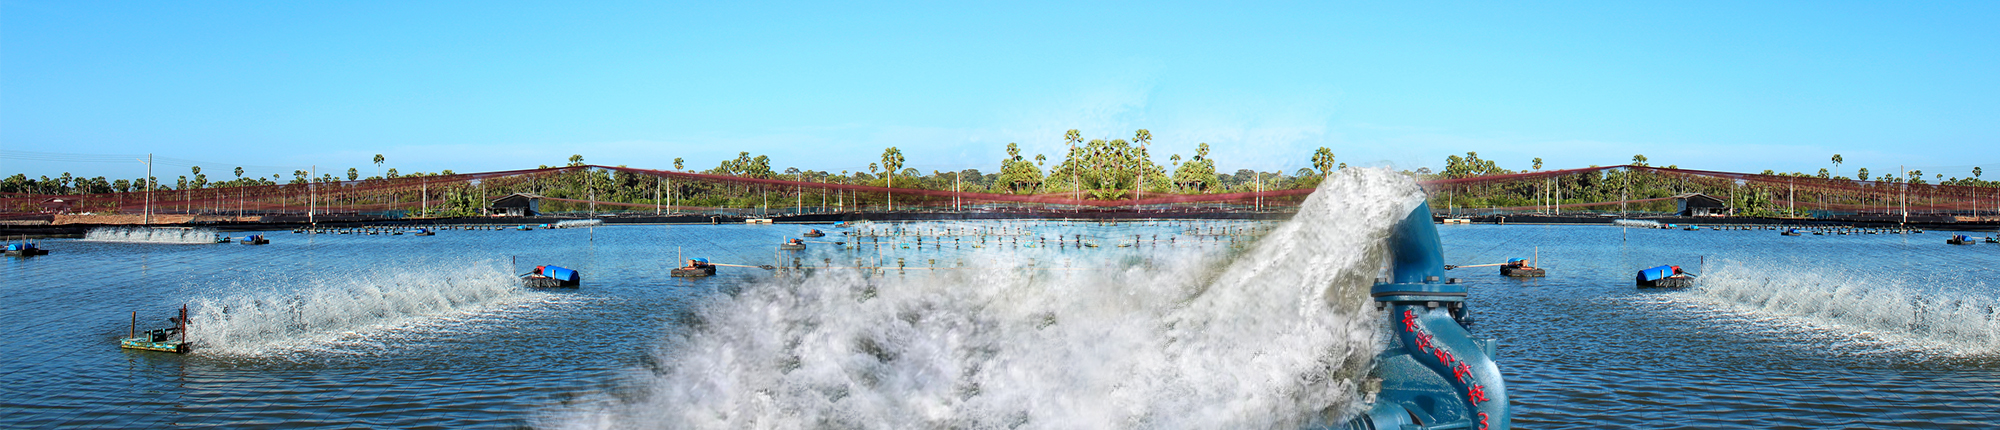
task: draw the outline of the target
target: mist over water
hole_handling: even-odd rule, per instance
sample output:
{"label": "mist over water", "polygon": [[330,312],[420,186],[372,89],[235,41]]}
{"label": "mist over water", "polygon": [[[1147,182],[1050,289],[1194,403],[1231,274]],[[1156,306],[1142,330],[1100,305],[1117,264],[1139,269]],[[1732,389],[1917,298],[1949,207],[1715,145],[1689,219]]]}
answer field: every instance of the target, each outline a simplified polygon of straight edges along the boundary
{"label": "mist over water", "polygon": [[582,407],[551,412],[542,424],[562,428],[1000,428],[1291,428],[1320,419],[1323,410],[1340,417],[1355,410],[1355,385],[1379,347],[1378,323],[1366,294],[1383,258],[1388,229],[1420,201],[1421,191],[1409,179],[1385,170],[1349,169],[1325,182],[1295,217],[1240,253],[1155,250],[1121,261],[1091,260],[1092,267],[1050,268],[1054,250],[1012,248],[973,252],[965,259],[975,270],[917,271],[879,275],[853,270],[822,271],[809,276],[752,283],[692,309],[660,345],[652,366],[632,376],[630,393]]}
{"label": "mist over water", "polygon": [[420,267],[390,267],[303,279],[278,279],[266,284],[238,284],[211,294],[194,298],[190,303],[190,341],[197,343],[198,353],[225,355],[259,355],[317,348],[330,341],[346,337],[362,337],[372,332],[406,326],[421,320],[475,311],[540,294],[524,290],[517,279],[494,261]]}
{"label": "mist over water", "polygon": [[214,244],[221,235],[215,229],[201,228],[157,228],[135,227],[101,227],[88,230],[83,240],[102,242],[181,244]]}
{"label": "mist over water", "polygon": [[1948,274],[1929,279],[1917,279],[1904,276],[1884,276],[1848,265],[1835,265],[1765,260],[1756,262],[1725,260],[1700,278],[1700,289],[1689,294],[1730,307],[1807,326],[1833,329],[1851,335],[1943,353],[1970,355],[2000,352],[2000,308],[1984,280],[1958,279]]}

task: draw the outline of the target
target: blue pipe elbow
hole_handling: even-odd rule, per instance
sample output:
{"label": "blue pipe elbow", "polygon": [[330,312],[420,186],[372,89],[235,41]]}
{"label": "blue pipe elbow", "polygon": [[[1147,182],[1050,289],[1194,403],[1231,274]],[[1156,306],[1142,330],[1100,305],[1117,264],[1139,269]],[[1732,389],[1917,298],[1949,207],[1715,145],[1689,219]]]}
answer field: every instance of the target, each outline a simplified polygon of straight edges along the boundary
{"label": "blue pipe elbow", "polygon": [[1389,328],[1395,332],[1394,340],[1376,359],[1372,377],[1380,381],[1380,390],[1367,394],[1372,403],[1368,414],[1351,420],[1345,427],[1352,429],[1396,428],[1493,430],[1510,428],[1511,414],[1503,378],[1493,357],[1495,340],[1475,337],[1466,326],[1469,320],[1464,301],[1468,290],[1461,284],[1444,279],[1442,248],[1428,205],[1422,203],[1392,230],[1389,247],[1393,260],[1390,279],[1371,288],[1371,293],[1385,314]]}

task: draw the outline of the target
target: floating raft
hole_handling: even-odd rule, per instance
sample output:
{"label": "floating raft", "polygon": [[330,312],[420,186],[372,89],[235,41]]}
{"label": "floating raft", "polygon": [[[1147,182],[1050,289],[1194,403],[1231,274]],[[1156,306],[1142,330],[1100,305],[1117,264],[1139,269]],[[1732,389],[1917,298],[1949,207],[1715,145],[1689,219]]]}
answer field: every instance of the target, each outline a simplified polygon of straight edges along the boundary
{"label": "floating raft", "polygon": [[803,250],[807,247],[803,244],[781,244],[779,247],[780,250]]}
{"label": "floating raft", "polygon": [[239,243],[246,245],[262,245],[271,243],[268,239],[261,235],[251,235],[240,240]]}
{"label": "floating raft", "polygon": [[716,266],[703,266],[705,267],[687,268],[675,268],[669,273],[673,277],[706,277],[713,276],[716,272]]}
{"label": "floating raft", "polygon": [[1959,245],[1970,245],[1978,243],[1978,241],[1966,235],[1954,235],[1946,241],[1948,244]]}
{"label": "floating raft", "polygon": [[[121,339],[120,347],[124,349],[131,349],[175,353],[186,353],[190,350],[189,346],[184,340],[166,339],[162,337],[135,337]],[[156,338],[161,338],[161,341],[152,341]]]}
{"label": "floating raft", "polygon": [[801,235],[804,237],[809,237],[813,238],[824,237],[826,233],[816,230],[811,230]]}

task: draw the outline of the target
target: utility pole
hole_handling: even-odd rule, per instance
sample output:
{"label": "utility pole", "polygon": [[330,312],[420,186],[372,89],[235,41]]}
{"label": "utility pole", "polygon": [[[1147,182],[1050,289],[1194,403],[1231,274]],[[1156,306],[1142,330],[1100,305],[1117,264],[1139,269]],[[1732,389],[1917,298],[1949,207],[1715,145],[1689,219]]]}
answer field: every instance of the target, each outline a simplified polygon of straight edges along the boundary
{"label": "utility pole", "polygon": [[1904,166],[1899,165],[1899,171],[1903,181],[1899,181],[1899,186],[1900,195],[1899,199],[1902,215],[1902,223],[1907,224],[1908,213],[1907,208],[1907,194],[1909,182],[1907,171]]}
{"label": "utility pole", "polygon": [[656,178],[656,186],[655,199],[656,215],[659,215],[661,212],[661,179]]}
{"label": "utility pole", "polygon": [[594,195],[594,176],[588,168],[582,170],[585,176],[586,182],[587,195],[590,201],[589,206],[590,216],[595,217],[597,212],[596,209],[596,201]]}
{"label": "utility pole", "polygon": [[1623,173],[1624,179],[1624,186],[1621,192],[1621,200],[1620,204],[1621,212],[1621,217],[1626,217],[1627,208],[1626,203],[1629,199],[1630,180],[1632,175],[1632,171],[1628,166]]}
{"label": "utility pole", "polygon": [[316,196],[317,182],[319,178],[316,172],[316,165],[311,166],[310,174],[313,176],[308,180],[309,194],[309,225],[316,225]]}
{"label": "utility pole", "polygon": [[144,223],[148,225],[153,224],[153,211],[152,207],[153,195],[153,191],[156,185],[152,171],[153,159],[153,154],[149,153],[145,162],[147,166],[146,182],[147,182]]}

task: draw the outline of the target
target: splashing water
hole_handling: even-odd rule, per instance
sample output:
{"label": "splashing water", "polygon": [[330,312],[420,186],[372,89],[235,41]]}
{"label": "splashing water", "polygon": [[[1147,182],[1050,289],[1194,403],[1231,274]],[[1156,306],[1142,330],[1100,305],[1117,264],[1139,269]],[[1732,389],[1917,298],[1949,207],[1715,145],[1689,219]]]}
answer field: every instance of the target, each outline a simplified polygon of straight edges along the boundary
{"label": "splashing water", "polygon": [[[2000,351],[2000,309],[1994,297],[1975,295],[1967,291],[1991,291],[1982,282],[1953,279],[1912,280],[1880,277],[1854,268],[1803,263],[1749,263],[1726,260],[1700,278],[1700,290],[1690,293],[1730,306],[1844,332],[1849,335],[1938,349],[1960,354],[1981,354]],[[1939,286],[1957,284],[1968,288],[1960,289]]]}
{"label": "splashing water", "polygon": [[1644,220],[1618,219],[1614,221],[1614,225],[1622,227],[1635,227],[1656,228],[1661,226],[1660,222],[1653,220]]}
{"label": "splashing water", "polygon": [[218,296],[197,298],[191,302],[189,336],[200,352],[228,355],[259,355],[312,348],[335,339],[409,324],[417,320],[472,312],[536,295],[519,287],[519,280],[491,261],[479,264],[442,265],[439,269],[406,268],[358,271],[348,278],[310,280],[291,290],[243,286]]}
{"label": "splashing water", "polygon": [[1085,271],[1043,270],[1019,250],[980,251],[981,269],[870,277],[854,271],[825,271],[800,279],[781,279],[748,285],[691,311],[660,348],[653,368],[631,380],[637,394],[552,413],[542,425],[569,428],[1296,428],[1302,424],[1342,419],[1358,410],[1355,386],[1380,348],[1380,320],[1366,294],[1383,261],[1387,231],[1421,201],[1421,191],[1410,179],[1385,170],[1356,168],[1331,177],[1302,206],[1299,214],[1238,255],[1159,250],[1143,258]]}
{"label": "splashing water", "polygon": [[565,220],[557,222],[553,227],[561,228],[584,227],[600,226],[604,222],[600,219],[588,219],[586,220]]}
{"label": "splashing water", "polygon": [[82,240],[102,242],[180,244],[216,244],[221,236],[216,230],[204,228],[157,228],[135,227],[100,227],[89,230]]}

